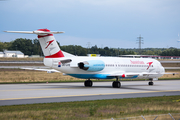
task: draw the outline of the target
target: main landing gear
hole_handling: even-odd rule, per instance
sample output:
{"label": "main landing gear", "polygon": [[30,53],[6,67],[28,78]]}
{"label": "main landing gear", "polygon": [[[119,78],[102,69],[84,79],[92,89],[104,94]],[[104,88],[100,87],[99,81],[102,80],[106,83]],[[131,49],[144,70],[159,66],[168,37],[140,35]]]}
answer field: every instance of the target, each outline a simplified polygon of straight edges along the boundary
{"label": "main landing gear", "polygon": [[85,87],[92,87],[93,83],[93,82],[89,79],[85,81],[84,84]]}
{"label": "main landing gear", "polygon": [[152,85],[155,83],[151,82],[154,80],[151,78],[148,80],[151,81],[147,84]]}
{"label": "main landing gear", "polygon": [[121,83],[118,81],[118,77],[116,77],[116,81],[113,81],[112,86],[114,88],[120,88],[121,87]]}

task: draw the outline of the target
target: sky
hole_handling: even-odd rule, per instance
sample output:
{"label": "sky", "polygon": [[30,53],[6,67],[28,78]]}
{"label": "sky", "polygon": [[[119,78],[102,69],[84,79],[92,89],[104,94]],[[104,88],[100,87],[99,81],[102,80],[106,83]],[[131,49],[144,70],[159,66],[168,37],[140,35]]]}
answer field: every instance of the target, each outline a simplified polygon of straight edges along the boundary
{"label": "sky", "polygon": [[92,46],[97,45],[98,47],[123,48],[138,48],[137,37],[142,36],[145,44],[142,44],[142,48],[163,48],[176,47],[180,48],[180,43],[176,42],[180,39],[178,36],[178,32],[180,35],[180,0],[0,0],[0,42],[8,42],[16,39],[17,38],[21,38],[34,39],[38,37],[36,35],[8,33],[2,31],[33,31],[39,29],[46,28],[52,31],[63,31],[66,33],[54,35],[57,41],[62,45],[80,45],[84,47],[88,47],[88,42]]}

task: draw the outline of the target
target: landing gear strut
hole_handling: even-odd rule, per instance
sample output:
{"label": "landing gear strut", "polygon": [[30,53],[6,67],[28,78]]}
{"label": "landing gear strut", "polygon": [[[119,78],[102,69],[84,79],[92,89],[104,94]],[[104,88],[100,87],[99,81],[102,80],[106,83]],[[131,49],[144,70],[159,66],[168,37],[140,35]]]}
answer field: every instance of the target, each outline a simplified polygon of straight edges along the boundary
{"label": "landing gear strut", "polygon": [[114,88],[120,88],[121,87],[121,83],[118,81],[118,77],[116,77],[116,81],[113,81],[112,86]]}
{"label": "landing gear strut", "polygon": [[147,84],[152,85],[153,85],[153,81],[152,83],[153,79],[151,78],[148,80],[151,81]]}
{"label": "landing gear strut", "polygon": [[89,79],[85,81],[84,84],[85,87],[92,87],[93,83],[93,82]]}

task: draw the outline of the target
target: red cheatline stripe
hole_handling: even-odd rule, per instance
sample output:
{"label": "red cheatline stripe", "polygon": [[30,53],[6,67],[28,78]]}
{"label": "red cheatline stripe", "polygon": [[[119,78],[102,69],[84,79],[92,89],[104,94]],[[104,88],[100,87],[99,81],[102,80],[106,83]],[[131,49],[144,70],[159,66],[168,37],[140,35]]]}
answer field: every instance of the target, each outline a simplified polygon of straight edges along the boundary
{"label": "red cheatline stripe", "polygon": [[60,51],[54,54],[49,56],[45,56],[45,58],[55,58],[64,57],[64,56],[61,50]]}

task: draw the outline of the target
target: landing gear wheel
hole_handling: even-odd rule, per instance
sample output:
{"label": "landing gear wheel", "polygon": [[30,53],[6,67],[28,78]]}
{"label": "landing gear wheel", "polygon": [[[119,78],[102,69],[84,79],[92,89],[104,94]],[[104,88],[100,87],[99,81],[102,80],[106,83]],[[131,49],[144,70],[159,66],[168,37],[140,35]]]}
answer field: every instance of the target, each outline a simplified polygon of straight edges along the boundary
{"label": "landing gear wheel", "polygon": [[87,80],[84,82],[84,86],[87,87],[92,87],[93,83],[91,80]]}
{"label": "landing gear wheel", "polygon": [[149,82],[149,85],[153,85],[153,82]]}
{"label": "landing gear wheel", "polygon": [[119,81],[115,81],[112,83],[112,87],[115,88],[120,88],[121,87],[121,83]]}

